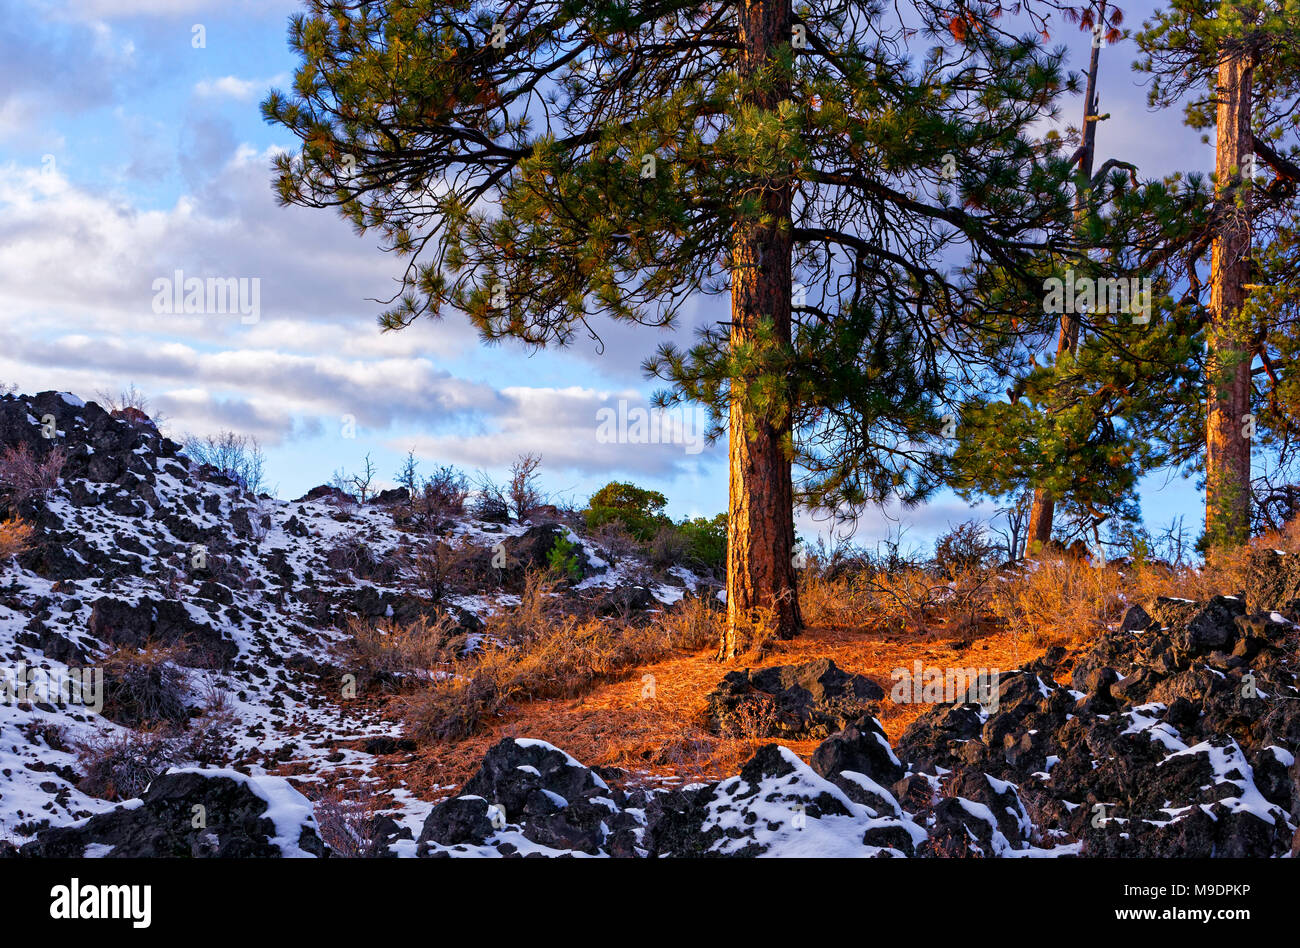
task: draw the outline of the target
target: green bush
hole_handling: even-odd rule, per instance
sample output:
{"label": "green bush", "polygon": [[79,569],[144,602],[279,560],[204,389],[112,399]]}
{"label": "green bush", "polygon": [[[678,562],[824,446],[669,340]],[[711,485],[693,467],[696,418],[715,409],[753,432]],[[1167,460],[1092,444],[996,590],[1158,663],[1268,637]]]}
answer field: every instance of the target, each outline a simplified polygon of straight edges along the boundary
{"label": "green bush", "polygon": [[641,488],[626,482],[610,482],[591,496],[587,509],[583,512],[588,529],[594,529],[612,522],[620,522],[630,535],[639,541],[648,543],[653,540],[662,527],[671,525],[669,518],[663,512],[668,500],[662,493]]}
{"label": "green bush", "polygon": [[684,520],[674,528],[683,536],[685,542],[685,556],[692,565],[720,571],[725,569],[727,550],[727,515],[721,512],[711,519],[702,517]]}

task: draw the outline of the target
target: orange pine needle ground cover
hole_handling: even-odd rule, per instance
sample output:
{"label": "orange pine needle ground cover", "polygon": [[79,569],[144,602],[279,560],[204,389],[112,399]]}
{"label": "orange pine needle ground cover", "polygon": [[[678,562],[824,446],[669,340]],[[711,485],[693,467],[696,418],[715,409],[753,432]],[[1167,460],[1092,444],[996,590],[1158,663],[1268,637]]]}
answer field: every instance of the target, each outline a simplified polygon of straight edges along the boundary
{"label": "orange pine needle ground cover", "polygon": [[[630,669],[618,680],[597,685],[581,697],[531,701],[521,704],[472,739],[429,745],[417,754],[387,761],[388,777],[404,780],[415,795],[430,799],[445,796],[449,786],[461,784],[473,773],[487,748],[504,737],[530,737],[549,741],[588,765],[616,766],[627,771],[629,785],[672,785],[733,775],[767,739],[728,739],[709,733],[704,726],[706,696],[729,670],[830,658],[845,671],[868,675],[887,691],[877,713],[892,742],[897,740],[909,724],[929,706],[919,704],[897,705],[888,698],[893,668],[910,668],[917,659],[927,666],[995,668],[1005,672],[1037,657],[1045,650],[1003,631],[988,631],[965,641],[947,640],[933,635],[882,634],[845,630],[810,629],[791,641],[777,642],[761,660],[727,665],[716,663],[712,651],[682,652],[665,660]],[[807,760],[820,741],[781,741]],[[653,675],[655,697],[642,698],[646,675]]]}

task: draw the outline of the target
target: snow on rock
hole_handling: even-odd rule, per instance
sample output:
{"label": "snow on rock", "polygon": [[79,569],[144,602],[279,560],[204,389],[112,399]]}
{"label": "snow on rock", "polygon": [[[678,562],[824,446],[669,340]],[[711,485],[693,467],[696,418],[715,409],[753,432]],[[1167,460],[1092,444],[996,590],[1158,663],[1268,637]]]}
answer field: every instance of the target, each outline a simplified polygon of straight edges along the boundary
{"label": "snow on rock", "polygon": [[22,855],[42,857],[201,857],[316,858],[326,856],[310,801],[280,777],[252,777],[226,768],[175,768],[155,779],[142,797],[70,825],[43,830],[21,848]]}
{"label": "snow on rock", "polygon": [[[360,504],[326,489],[292,501],[254,496],[213,468],[201,468],[141,415],[110,412],[64,393],[48,392],[37,396],[0,396],[0,448],[24,445],[41,459],[57,444],[67,454],[58,488],[25,501],[20,514],[35,528],[32,547],[0,568],[0,681],[5,670],[32,669],[51,681],[99,668],[108,652],[156,643],[173,649],[186,704],[196,714],[213,700],[226,709],[213,762],[256,781],[283,769],[309,798],[344,780],[356,783],[370,779],[377,756],[360,748],[391,745],[401,738],[401,725],[369,703],[338,701],[340,663],[349,619],[408,621],[440,613],[450,618],[452,641],[467,651],[485,642],[481,619],[520,600],[513,572],[503,580],[451,588],[435,603],[412,567],[416,555],[438,543],[465,543],[490,558],[497,543],[518,560],[544,560],[557,535],[578,541],[587,575],[580,589],[561,590],[562,596],[615,598],[618,609],[662,606],[640,578],[646,568],[626,558],[611,568],[612,557],[565,526],[487,523],[459,516],[433,529],[414,529],[391,501]],[[170,767],[199,764],[182,716],[178,731],[141,756],[137,725],[121,707],[17,700],[0,702],[0,840],[22,845],[41,829],[74,824],[115,808],[85,781],[88,762],[119,751],[145,760],[135,792]],[[397,789],[398,808],[385,815],[411,831],[431,806]],[[43,437],[46,417],[53,416],[58,437]]]}

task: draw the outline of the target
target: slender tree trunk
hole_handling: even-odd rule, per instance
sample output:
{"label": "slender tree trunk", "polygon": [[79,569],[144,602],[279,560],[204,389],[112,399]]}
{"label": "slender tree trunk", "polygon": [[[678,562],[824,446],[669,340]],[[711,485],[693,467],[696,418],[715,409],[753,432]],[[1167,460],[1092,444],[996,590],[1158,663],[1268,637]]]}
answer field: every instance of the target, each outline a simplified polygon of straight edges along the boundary
{"label": "slender tree trunk", "polygon": [[[794,539],[790,415],[777,419],[756,413],[745,397],[743,380],[735,383],[729,415],[729,494],[727,584],[727,625],[720,644],[719,659],[733,658],[742,647],[741,632],[769,614],[777,637],[791,638],[801,627],[793,553]],[[756,341],[760,322],[769,318],[773,324],[772,344],[788,346],[791,336],[791,185],[789,179],[762,184],[763,219],[738,222],[732,240],[731,345],[733,349]],[[742,72],[747,75],[774,58],[778,45],[790,42],[792,19],[790,0],[743,0],[738,9]],[[760,109],[772,109],[791,93],[785,83],[769,82],[748,97]]]}
{"label": "slender tree trunk", "polygon": [[1217,85],[1216,172],[1224,214],[1212,251],[1211,318],[1207,339],[1208,396],[1207,400],[1206,533],[1211,544],[1244,542],[1250,535],[1250,440],[1243,434],[1250,405],[1250,334],[1239,321],[1249,279],[1251,224],[1246,209],[1236,204],[1242,169],[1253,149],[1251,123],[1253,67],[1246,54],[1229,56],[1219,66]]}
{"label": "slender tree trunk", "polygon": [[1044,488],[1039,488],[1034,491],[1033,503],[1027,535],[1026,555],[1032,556],[1042,552],[1050,539],[1054,515],[1055,501],[1050,491]]}
{"label": "slender tree trunk", "polygon": [[[1086,181],[1091,179],[1095,156],[1096,130],[1099,108],[1096,86],[1099,67],[1100,44],[1091,48],[1090,62],[1085,93],[1084,117],[1081,147],[1080,172]],[[1049,490],[1038,488],[1034,492],[1025,551],[1031,555],[1041,552],[1050,540],[1054,520],[1055,499]],[[1077,313],[1065,312],[1061,317],[1057,353],[1058,362],[1063,353],[1077,354],[1080,323]],[[1076,200],[1076,220],[1086,212],[1087,190],[1081,190]],[[1106,3],[1099,7],[1098,21],[1104,24]]]}

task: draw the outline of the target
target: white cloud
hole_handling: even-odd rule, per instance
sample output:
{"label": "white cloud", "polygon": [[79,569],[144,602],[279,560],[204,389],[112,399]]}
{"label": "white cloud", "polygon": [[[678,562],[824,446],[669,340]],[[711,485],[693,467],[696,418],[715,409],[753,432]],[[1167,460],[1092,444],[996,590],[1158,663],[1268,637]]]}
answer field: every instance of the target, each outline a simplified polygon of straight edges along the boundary
{"label": "white cloud", "polygon": [[[79,311],[74,319],[82,328],[167,334],[196,340],[247,343],[247,334],[293,336],[303,349],[310,350],[313,326],[321,345],[359,344],[377,352],[415,346],[447,354],[462,351],[477,339],[464,320],[419,324],[382,342],[374,321],[383,307],[369,300],[391,294],[397,261],[354,236],[346,223],[324,211],[277,207],[270,190],[270,153],[242,148],[198,188],[164,210],[140,210],[127,201],[72,185],[56,166],[49,175],[36,166],[0,165],[0,299],[12,311],[40,313],[61,307]],[[154,279],[171,277],[178,269],[186,276],[260,279],[263,320],[252,330],[234,318],[155,315],[152,309]]]}
{"label": "white cloud", "polygon": [[[381,307],[365,299],[389,288],[396,262],[355,238],[345,224],[324,212],[275,206],[269,187],[269,152],[240,148],[192,192],[164,209],[142,210],[125,201],[77,187],[61,174],[17,165],[0,166],[0,307],[16,317],[0,326],[0,380],[17,382],[24,390],[66,389],[88,397],[135,382],[169,418],[171,431],[209,432],[223,427],[255,435],[267,446],[335,430],[344,416],[353,417],[364,438],[383,438],[396,452],[408,449],[470,468],[501,469],[523,451],[540,453],[548,470],[634,477],[714,477],[716,451],[699,442],[703,421],[679,418],[674,443],[621,443],[598,438],[600,408],[645,408],[634,369],[625,389],[511,384],[582,364],[569,353],[535,355],[538,376],[511,370],[525,358],[507,347],[483,352],[466,320],[421,321],[399,333],[381,333],[373,320]],[[237,315],[166,315],[153,312],[153,280],[171,277],[176,269],[184,275],[260,279],[261,320],[245,326]],[[466,377],[472,365],[480,365],[484,378]]]}
{"label": "white cloud", "polygon": [[227,98],[239,101],[252,101],[260,99],[270,87],[287,84],[289,77],[285,74],[279,74],[268,79],[242,79],[233,75],[214,79],[199,80],[194,87],[195,95],[206,98]]}

